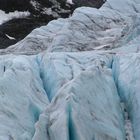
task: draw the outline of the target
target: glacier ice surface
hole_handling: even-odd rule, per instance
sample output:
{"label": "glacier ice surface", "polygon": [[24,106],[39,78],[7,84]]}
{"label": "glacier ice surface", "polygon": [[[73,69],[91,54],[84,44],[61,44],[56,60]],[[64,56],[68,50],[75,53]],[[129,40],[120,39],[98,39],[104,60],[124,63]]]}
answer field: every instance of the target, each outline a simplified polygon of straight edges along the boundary
{"label": "glacier ice surface", "polygon": [[[91,68],[82,72],[78,75],[72,80],[66,84],[61,88],[59,90],[54,98],[41,117],[42,119],[46,118],[46,132],[42,131],[38,131],[42,128],[42,122],[41,118],[38,122],[36,130],[39,134],[34,136],[33,140],[37,140],[38,136],[47,135],[44,140],[50,139],[55,140],[86,140],[90,140],[94,139],[96,140],[100,139],[113,140],[117,139],[118,140],[124,140],[125,138],[124,125],[124,121],[120,104],[120,100],[118,96],[114,81],[111,73],[111,69],[105,68],[100,68],[97,66],[93,67],[95,68]],[[43,126],[44,128],[44,123]]]}
{"label": "glacier ice surface", "polygon": [[5,56],[0,56],[0,139],[3,140],[9,140],[13,139],[20,140],[31,139],[34,134],[35,128],[34,130],[34,125],[38,119],[40,114],[49,103],[45,90],[42,87],[42,82],[39,75],[39,68],[37,63],[33,59],[33,58],[26,56],[19,56],[7,55]]}
{"label": "glacier ice surface", "polygon": [[132,125],[134,132],[135,139],[138,140],[140,139],[140,109],[139,111],[140,105],[140,93],[139,95],[140,88],[139,83],[140,85],[140,75],[139,77],[140,69],[140,57],[139,53],[135,54],[131,54],[117,55],[114,59],[113,70],[116,83],[120,96],[123,102],[126,104],[129,115],[132,122]]}
{"label": "glacier ice surface", "polygon": [[70,18],[51,21],[48,25],[35,29],[26,37],[21,41],[14,45],[4,50],[0,50],[0,136],[0,140],[94,140],[125,140],[125,120],[123,111],[121,108],[121,101],[125,104],[132,124],[132,128],[135,140],[139,140],[140,126],[140,115],[139,107],[140,103],[139,94],[139,83],[140,59],[139,55],[140,45],[140,0],[109,0],[99,9],[85,7],[81,7],[75,10],[74,14]]}

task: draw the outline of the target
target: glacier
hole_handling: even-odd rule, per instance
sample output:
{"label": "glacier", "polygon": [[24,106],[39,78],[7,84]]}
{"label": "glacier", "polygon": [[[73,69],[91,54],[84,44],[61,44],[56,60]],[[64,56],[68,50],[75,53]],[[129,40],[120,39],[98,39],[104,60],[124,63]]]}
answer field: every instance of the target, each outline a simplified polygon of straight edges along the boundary
{"label": "glacier", "polygon": [[[18,43],[0,51],[0,136],[0,140],[127,140],[140,140],[140,109],[139,88],[140,78],[139,74],[140,70],[140,58],[139,54],[140,46],[140,0],[107,0],[103,6],[99,9],[87,7],[81,7],[76,9],[71,17],[64,19],[53,20],[48,25],[35,29],[26,37]],[[122,102],[125,105],[129,121],[132,125],[132,135],[127,137],[125,127],[125,112],[122,106]]]}
{"label": "glacier", "polygon": [[133,127],[135,137],[137,140],[140,139],[140,134],[139,136],[140,130],[140,126],[139,128],[140,123],[139,119],[140,119],[139,109],[140,103],[139,97],[140,99],[139,90],[140,86],[139,88],[140,79],[139,75],[140,69],[140,60],[139,53],[135,54],[129,54],[117,55],[115,58],[113,66],[113,70],[116,83],[121,99],[126,105],[127,109],[129,113],[129,115],[131,119]]}
{"label": "glacier", "polygon": [[45,108],[49,103],[45,90],[42,87],[42,82],[39,75],[39,69],[38,65],[34,60],[33,62],[33,58],[29,58],[26,56],[17,56],[10,55],[6,56],[0,56],[0,110],[0,139],[6,139],[4,140],[15,139],[20,140],[31,139],[34,133],[34,123],[38,120],[39,116],[39,115]]}

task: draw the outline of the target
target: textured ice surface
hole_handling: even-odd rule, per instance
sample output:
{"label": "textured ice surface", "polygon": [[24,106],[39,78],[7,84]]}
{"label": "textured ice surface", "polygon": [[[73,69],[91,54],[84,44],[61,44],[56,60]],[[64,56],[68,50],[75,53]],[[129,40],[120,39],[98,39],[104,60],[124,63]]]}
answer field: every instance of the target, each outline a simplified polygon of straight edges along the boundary
{"label": "textured ice surface", "polygon": [[1,53],[7,53],[11,52],[16,53],[23,53],[27,54],[31,53],[37,53],[48,48],[48,51],[60,51],[76,51],[99,50],[109,50],[120,47],[128,43],[134,39],[134,38],[140,34],[140,11],[139,13],[140,1],[130,0],[108,0],[99,10],[94,8],[83,7],[76,9],[74,13],[71,17],[67,19],[63,19],[55,20],[51,22],[46,26],[41,27],[35,30],[24,39],[18,43],[12,46],[5,50],[2,50]]}
{"label": "textured ice surface", "polygon": [[[125,122],[125,116],[120,106],[120,100],[125,103],[128,114],[128,119],[132,126],[133,131],[129,135],[129,139],[133,140],[133,132],[135,140],[140,140],[140,99],[139,95],[140,71],[140,59],[139,55],[140,45],[140,0],[108,0],[99,10],[93,8],[83,7],[76,9],[71,18],[54,20],[47,25],[36,29],[24,39],[16,44],[4,50],[1,50],[0,62],[0,140],[76,140],[125,140],[125,126],[129,127]],[[14,55],[8,54],[13,53]]]}
{"label": "textured ice surface", "polygon": [[[91,139],[124,140],[125,138],[123,113],[121,109],[120,102],[110,68],[112,63],[112,55],[94,52],[64,53],[46,53],[36,56],[28,56],[22,55],[18,56],[12,55],[8,55],[0,56],[0,76],[1,74],[0,83],[0,101],[0,139],[5,140],[13,139],[18,140],[39,140],[37,139],[46,140],[50,139],[53,140],[57,139],[74,140],[85,140],[83,139],[91,140]],[[51,103],[48,103],[50,99]]]}
{"label": "textured ice surface", "polygon": [[138,53],[139,54],[135,54],[117,55],[114,60],[113,69],[115,77],[116,84],[118,88],[119,93],[122,100],[126,104],[128,112],[129,112],[130,118],[132,122],[134,133],[135,139],[138,140],[140,139],[140,102],[140,81],[140,75],[139,77],[140,70],[140,54]]}
{"label": "textured ice surface", "polygon": [[[97,139],[106,140],[125,140],[124,132],[123,119],[120,103],[114,81],[112,77],[111,70],[106,68],[100,68],[96,66],[82,72],[78,75],[72,80],[66,84],[61,88],[59,90],[49,106],[41,117],[40,121],[38,122],[38,126],[36,131],[39,132],[34,138],[33,140],[38,140],[38,135],[40,136],[44,135],[45,136],[44,140],[50,139],[53,140],[94,140],[92,139],[99,140]],[[46,125],[47,127],[45,132],[38,130],[42,125],[42,118],[46,120]]]}
{"label": "textured ice surface", "polygon": [[75,78],[83,71],[94,68],[95,66],[102,67],[111,67],[112,59],[112,55],[107,54],[103,54],[97,53],[90,51],[92,52],[87,52],[69,53],[48,53],[42,58],[41,65],[41,74],[43,82],[44,83],[45,83],[44,87],[47,93],[50,100],[52,100],[52,99],[59,89],[68,82],[74,79]]}
{"label": "textured ice surface", "polygon": [[42,87],[42,82],[39,75],[39,69],[38,65],[33,59],[26,56],[17,56],[10,55],[6,56],[0,56],[0,140],[31,140],[35,130],[34,125],[38,119],[40,114],[44,109],[49,102],[45,92],[43,88]]}

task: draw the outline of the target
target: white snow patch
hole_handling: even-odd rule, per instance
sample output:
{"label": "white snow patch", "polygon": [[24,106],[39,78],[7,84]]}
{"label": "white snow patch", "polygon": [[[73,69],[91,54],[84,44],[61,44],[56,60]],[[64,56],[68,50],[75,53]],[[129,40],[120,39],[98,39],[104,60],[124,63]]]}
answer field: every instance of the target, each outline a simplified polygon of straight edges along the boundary
{"label": "white snow patch", "polygon": [[72,0],[67,0],[67,3],[72,4],[74,4]]}
{"label": "white snow patch", "polygon": [[7,38],[9,38],[11,40],[17,40],[15,38],[10,36],[7,34],[5,34]]}
{"label": "white snow patch", "polygon": [[26,17],[30,15],[30,12],[26,11],[22,12],[18,11],[10,12],[8,14],[1,10],[0,11],[0,25],[3,24],[3,23],[15,18],[22,18]]}
{"label": "white snow patch", "polygon": [[30,1],[31,5],[36,9],[34,10],[39,10],[40,8],[40,4],[36,1],[32,0]]}

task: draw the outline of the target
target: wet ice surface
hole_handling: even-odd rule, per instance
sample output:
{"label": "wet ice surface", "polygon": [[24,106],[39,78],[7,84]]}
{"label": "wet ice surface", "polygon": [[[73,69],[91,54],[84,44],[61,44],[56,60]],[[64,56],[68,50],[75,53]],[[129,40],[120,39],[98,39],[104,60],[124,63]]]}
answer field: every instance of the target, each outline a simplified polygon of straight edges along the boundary
{"label": "wet ice surface", "polygon": [[[139,92],[140,76],[140,58],[139,53],[140,41],[140,4],[139,0],[118,0],[108,0],[99,10],[91,8],[83,7],[76,9],[72,17],[65,19],[59,19],[51,22],[46,26],[36,29],[23,40],[5,50],[1,50],[0,63],[0,120],[0,139],[31,140],[107,140],[140,140],[140,96]],[[122,109],[121,102],[125,105],[126,109]]]}

